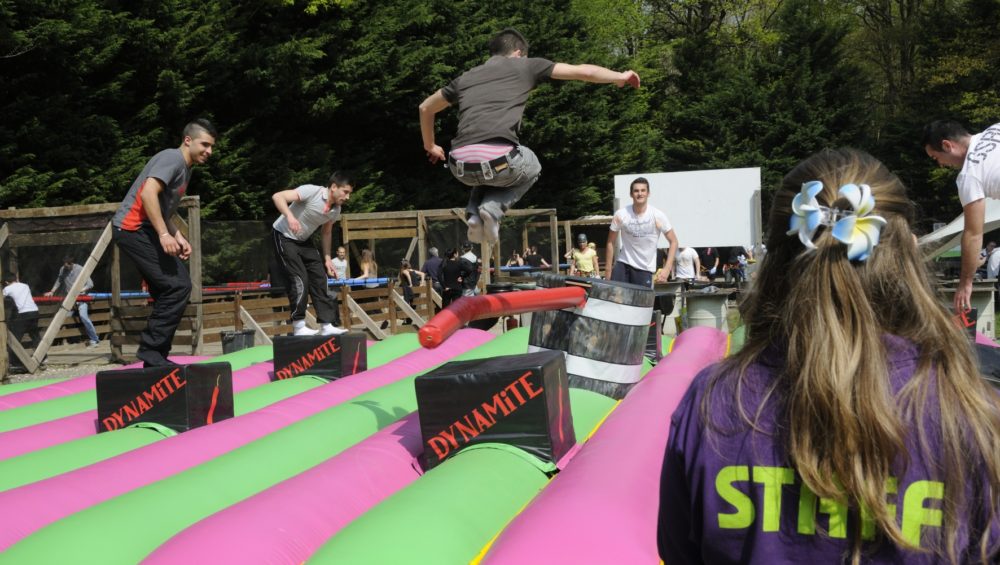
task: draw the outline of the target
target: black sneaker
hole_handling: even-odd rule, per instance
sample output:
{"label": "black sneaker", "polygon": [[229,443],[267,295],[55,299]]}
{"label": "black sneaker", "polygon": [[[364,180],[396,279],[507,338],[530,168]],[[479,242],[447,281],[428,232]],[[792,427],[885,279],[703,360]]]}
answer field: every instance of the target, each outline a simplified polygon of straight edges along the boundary
{"label": "black sneaker", "polygon": [[170,361],[160,353],[154,350],[139,350],[136,354],[137,359],[143,362],[143,368],[172,366],[177,366],[178,364]]}

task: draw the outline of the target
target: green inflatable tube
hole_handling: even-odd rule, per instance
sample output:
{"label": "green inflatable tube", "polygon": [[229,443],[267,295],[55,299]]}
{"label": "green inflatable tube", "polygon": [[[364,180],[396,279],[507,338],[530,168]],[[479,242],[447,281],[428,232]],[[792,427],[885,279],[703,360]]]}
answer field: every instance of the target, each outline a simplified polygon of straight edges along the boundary
{"label": "green inflatable tube", "polygon": [[50,379],[46,379],[8,384],[0,386],[0,396],[32,389],[68,380],[67,378],[54,378]]}
{"label": "green inflatable tube", "polygon": [[[248,365],[259,362],[266,361],[271,359],[271,346],[267,345],[262,345],[213,358],[211,362],[224,361],[228,361],[232,358],[241,362],[249,360]],[[30,381],[5,385],[0,386],[0,396],[37,388],[48,385],[69,380],[68,378],[52,378],[48,379]],[[234,370],[238,369],[234,365]]]}
{"label": "green inflatable tube", "polygon": [[[503,445],[490,446],[485,444],[462,452],[426,474],[414,483],[393,495],[347,526],[320,548],[309,560],[309,564],[338,563],[468,563],[494,535],[502,529],[550,481],[542,461],[520,450]],[[581,443],[615,406],[617,401],[587,390],[569,389],[576,440]],[[386,535],[392,536],[392,543],[385,543]],[[651,368],[647,360],[643,368],[644,372]]]}
{"label": "green inflatable tube", "polygon": [[[136,425],[120,430],[86,437],[8,459],[0,462],[0,492],[68,472],[146,445],[176,434],[161,426]],[[304,375],[291,379],[281,380],[243,391],[234,396],[234,412],[236,416],[248,413],[327,383],[325,379]],[[406,354],[419,347],[415,340],[394,337],[375,344],[368,349],[368,367],[374,368]],[[265,346],[266,351],[270,354],[270,346]],[[250,357],[256,357],[259,352]]]}
{"label": "green inflatable tube", "polygon": [[[48,421],[96,409],[97,404],[95,389],[42,401],[0,412],[0,433],[22,428]],[[272,356],[272,345],[262,345],[213,358],[202,362],[230,362],[233,371],[245,368],[253,364],[269,360]]]}
{"label": "green inflatable tube", "polygon": [[[23,539],[0,554],[0,563],[72,563],[82,565],[134,564],[177,533],[201,519],[319,464],[417,408],[413,382],[416,375],[411,375],[302,420],[196,467],[66,517]],[[485,358],[527,349],[527,329],[522,328],[507,333],[454,359]]]}
{"label": "green inflatable tube", "polygon": [[732,331],[729,337],[729,345],[727,355],[732,355],[740,351],[745,343],[746,331],[746,325],[741,325]]}
{"label": "green inflatable tube", "polygon": [[[153,443],[177,433],[165,427],[137,424],[120,430],[98,434],[67,442],[5,460],[0,462],[0,492],[65,473]],[[324,384],[326,380],[308,376],[302,376],[276,382],[240,393],[234,397],[234,410],[236,417]]]}

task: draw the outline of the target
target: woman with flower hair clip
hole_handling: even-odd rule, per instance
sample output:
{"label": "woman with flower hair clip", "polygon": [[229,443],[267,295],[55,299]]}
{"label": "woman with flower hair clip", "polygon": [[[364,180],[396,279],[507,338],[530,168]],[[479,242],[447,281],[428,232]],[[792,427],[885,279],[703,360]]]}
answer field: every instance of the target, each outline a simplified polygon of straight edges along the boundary
{"label": "woman with flower hair clip", "polygon": [[969,340],[948,315],[911,232],[914,209],[900,180],[869,154],[848,149],[822,151],[803,161],[785,177],[774,198],[765,255],[750,293],[740,307],[748,332],[743,350],[698,375],[673,415],[661,479],[658,549],[664,563],[997,563],[1000,553],[1000,400],[980,376]]}

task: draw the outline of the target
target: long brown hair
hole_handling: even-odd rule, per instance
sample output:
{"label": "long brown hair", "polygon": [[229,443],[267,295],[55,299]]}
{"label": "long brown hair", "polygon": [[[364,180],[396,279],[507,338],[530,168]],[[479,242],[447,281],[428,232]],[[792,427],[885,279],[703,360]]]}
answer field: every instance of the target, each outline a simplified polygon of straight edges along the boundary
{"label": "long brown hair", "polygon": [[[782,442],[804,485],[821,497],[839,501],[854,509],[866,508],[881,535],[902,547],[917,549],[905,539],[892,508],[886,500],[885,484],[913,454],[907,453],[906,440],[916,434],[915,444],[946,486],[942,529],[930,541],[930,549],[951,562],[958,562],[957,545],[962,514],[981,504],[995,521],[1000,503],[1000,410],[996,393],[981,378],[970,342],[945,309],[910,228],[915,211],[900,180],[872,156],[852,149],[824,150],[803,161],[785,177],[772,202],[766,253],[749,294],[739,307],[747,330],[745,346],[713,377],[702,411],[707,410],[709,395],[734,390],[741,418],[755,429],[763,429],[756,417],[745,409],[741,397],[748,388],[747,369],[773,344],[781,344],[786,362],[765,394],[782,402]],[[832,237],[829,228],[821,226],[812,240],[818,249],[807,250],[796,235],[787,235],[792,202],[804,183],[816,179],[824,185],[816,200],[825,207],[850,208],[836,193],[844,183],[868,184],[877,202],[873,213],[886,218],[880,241],[866,261],[849,261],[844,244]],[[883,338],[887,333],[912,341],[920,355],[911,380],[895,395],[889,380],[889,358]],[[862,550],[861,520],[852,520],[852,560],[859,563]],[[987,528],[978,542],[982,560],[997,547]],[[969,500],[965,486],[977,484],[982,500]],[[940,417],[928,406],[937,399]]]}

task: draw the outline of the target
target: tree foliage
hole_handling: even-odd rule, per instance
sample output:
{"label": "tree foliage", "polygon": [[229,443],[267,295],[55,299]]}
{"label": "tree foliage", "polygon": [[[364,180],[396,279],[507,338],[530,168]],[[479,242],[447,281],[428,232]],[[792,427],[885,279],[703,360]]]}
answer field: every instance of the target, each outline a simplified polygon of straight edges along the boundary
{"label": "tree foliage", "polygon": [[[213,120],[223,133],[210,164],[197,170],[191,191],[203,197],[203,212],[208,220],[265,220],[274,214],[268,197],[274,191],[305,182],[322,182],[333,169],[351,169],[358,180],[351,212],[463,206],[467,191],[442,168],[429,165],[421,148],[416,108],[420,101],[466,69],[485,60],[489,35],[506,26],[518,27],[532,42],[531,55],[573,63],[586,62],[640,72],[644,86],[639,92],[589,84],[552,82],[534,92],[524,119],[523,140],[542,158],[543,176],[521,205],[558,208],[561,217],[610,212],[614,173],[760,166],[767,191],[801,158],[825,146],[853,145],[870,151],[887,162],[909,184],[928,221],[953,217],[958,211],[949,174],[934,170],[917,144],[922,123],[939,116],[956,117],[979,129],[1000,117],[1000,43],[994,38],[1000,22],[1000,5],[994,0],[556,0],[549,2],[406,0],[363,2],[348,0],[140,0],[0,0],[0,206],[35,207],[119,200],[148,157],[164,147],[177,145],[183,123],[199,115]],[[439,114],[438,138],[446,142],[455,130],[456,110]]]}

